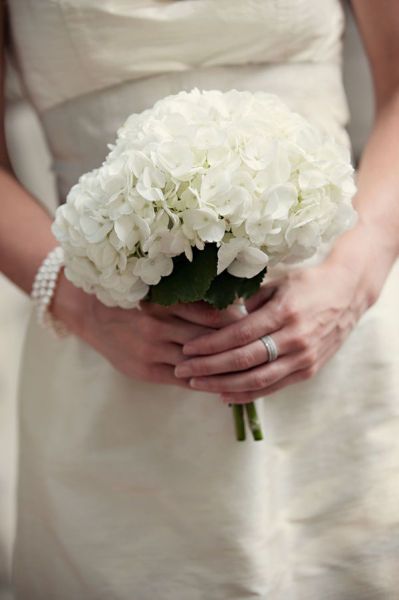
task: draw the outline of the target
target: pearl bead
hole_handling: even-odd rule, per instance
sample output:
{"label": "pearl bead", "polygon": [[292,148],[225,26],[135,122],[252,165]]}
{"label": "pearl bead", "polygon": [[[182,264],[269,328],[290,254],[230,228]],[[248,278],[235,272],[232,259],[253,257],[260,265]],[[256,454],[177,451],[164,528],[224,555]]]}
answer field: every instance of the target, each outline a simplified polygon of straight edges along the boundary
{"label": "pearl bead", "polygon": [[60,271],[64,265],[64,253],[62,247],[57,247],[49,253],[49,254],[43,261],[37,272],[32,286],[31,297],[35,304],[37,321],[42,326],[49,329],[59,337],[64,337],[68,333],[65,326],[56,320],[48,310],[52,300],[56,286],[56,282]]}

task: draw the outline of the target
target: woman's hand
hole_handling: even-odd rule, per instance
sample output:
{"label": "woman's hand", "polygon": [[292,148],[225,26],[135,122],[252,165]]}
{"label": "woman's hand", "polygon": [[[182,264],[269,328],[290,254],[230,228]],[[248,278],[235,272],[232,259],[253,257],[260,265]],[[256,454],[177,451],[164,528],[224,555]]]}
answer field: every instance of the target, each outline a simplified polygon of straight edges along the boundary
{"label": "woman's hand", "polygon": [[[185,356],[196,356],[178,364],[175,371],[176,376],[189,379],[192,388],[221,394],[226,402],[244,403],[273,392],[290,384],[312,377],[339,348],[371,301],[349,268],[329,261],[315,267],[294,271],[282,278],[267,284],[246,303],[249,315],[236,323],[188,342],[183,349]],[[276,361],[269,363],[266,348],[259,338],[271,334],[280,354]]]}
{"label": "woman's hand", "polygon": [[108,360],[117,370],[130,377],[152,382],[188,387],[188,379],[175,377],[174,368],[185,358],[182,351],[183,345],[194,338],[208,333],[240,317],[240,313],[235,306],[225,311],[218,311],[203,303],[196,303],[188,305],[178,305],[166,308],[146,302],[142,302],[142,310],[134,309],[108,308],[93,296],[85,293],[71,284],[62,273],[59,279],[51,309],[54,316],[63,322],[71,332],[79,336]]}

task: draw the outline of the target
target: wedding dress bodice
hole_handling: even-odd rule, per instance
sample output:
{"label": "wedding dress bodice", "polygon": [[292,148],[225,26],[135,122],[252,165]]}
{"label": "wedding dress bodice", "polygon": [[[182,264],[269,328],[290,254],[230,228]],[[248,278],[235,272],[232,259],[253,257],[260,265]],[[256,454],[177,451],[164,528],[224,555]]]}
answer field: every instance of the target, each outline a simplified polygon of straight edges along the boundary
{"label": "wedding dress bodice", "polygon": [[343,26],[343,12],[339,0],[239,0],[34,0],[13,0],[10,4],[10,18],[13,47],[27,93],[40,114],[54,160],[61,201],[81,173],[99,165],[107,152],[107,144],[113,141],[116,129],[130,113],[145,109],[162,96],[194,87],[202,88],[263,90],[278,94],[292,107],[339,137],[345,137],[342,127],[348,117],[341,79],[341,38]]}

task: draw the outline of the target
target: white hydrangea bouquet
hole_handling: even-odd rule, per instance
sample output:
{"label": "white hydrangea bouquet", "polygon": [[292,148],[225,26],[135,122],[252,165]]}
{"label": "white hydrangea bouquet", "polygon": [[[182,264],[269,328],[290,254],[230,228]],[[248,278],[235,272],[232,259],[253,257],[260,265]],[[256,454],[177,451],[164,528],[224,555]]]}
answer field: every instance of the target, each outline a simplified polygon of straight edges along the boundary
{"label": "white hydrangea bouquet", "polygon": [[[117,138],[102,166],[82,176],[69,192],[66,203],[57,209],[53,232],[65,251],[65,275],[69,280],[107,305],[133,309],[144,299],[164,305],[205,300],[221,310],[240,298],[247,298],[258,290],[269,264],[300,262],[314,255],[323,243],[330,242],[353,224],[355,214],[351,201],[355,188],[348,151],[323,135],[302,117],[288,109],[276,96],[265,93],[205,91],[194,90],[165,98],[140,114],[132,114],[117,132]],[[263,439],[254,403],[245,406],[254,439]],[[245,438],[244,411],[242,405],[233,405],[237,439]]]}

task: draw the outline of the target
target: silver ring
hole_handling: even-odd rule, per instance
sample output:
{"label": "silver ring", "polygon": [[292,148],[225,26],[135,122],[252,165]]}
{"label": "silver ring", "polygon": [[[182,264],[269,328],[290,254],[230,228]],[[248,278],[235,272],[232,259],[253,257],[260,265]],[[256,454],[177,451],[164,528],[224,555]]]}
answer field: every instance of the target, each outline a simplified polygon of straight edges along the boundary
{"label": "silver ring", "polygon": [[267,351],[268,355],[268,362],[270,362],[274,361],[278,358],[278,354],[279,355],[277,346],[274,340],[270,335],[267,335],[262,337],[261,336],[260,340],[264,345]]}

